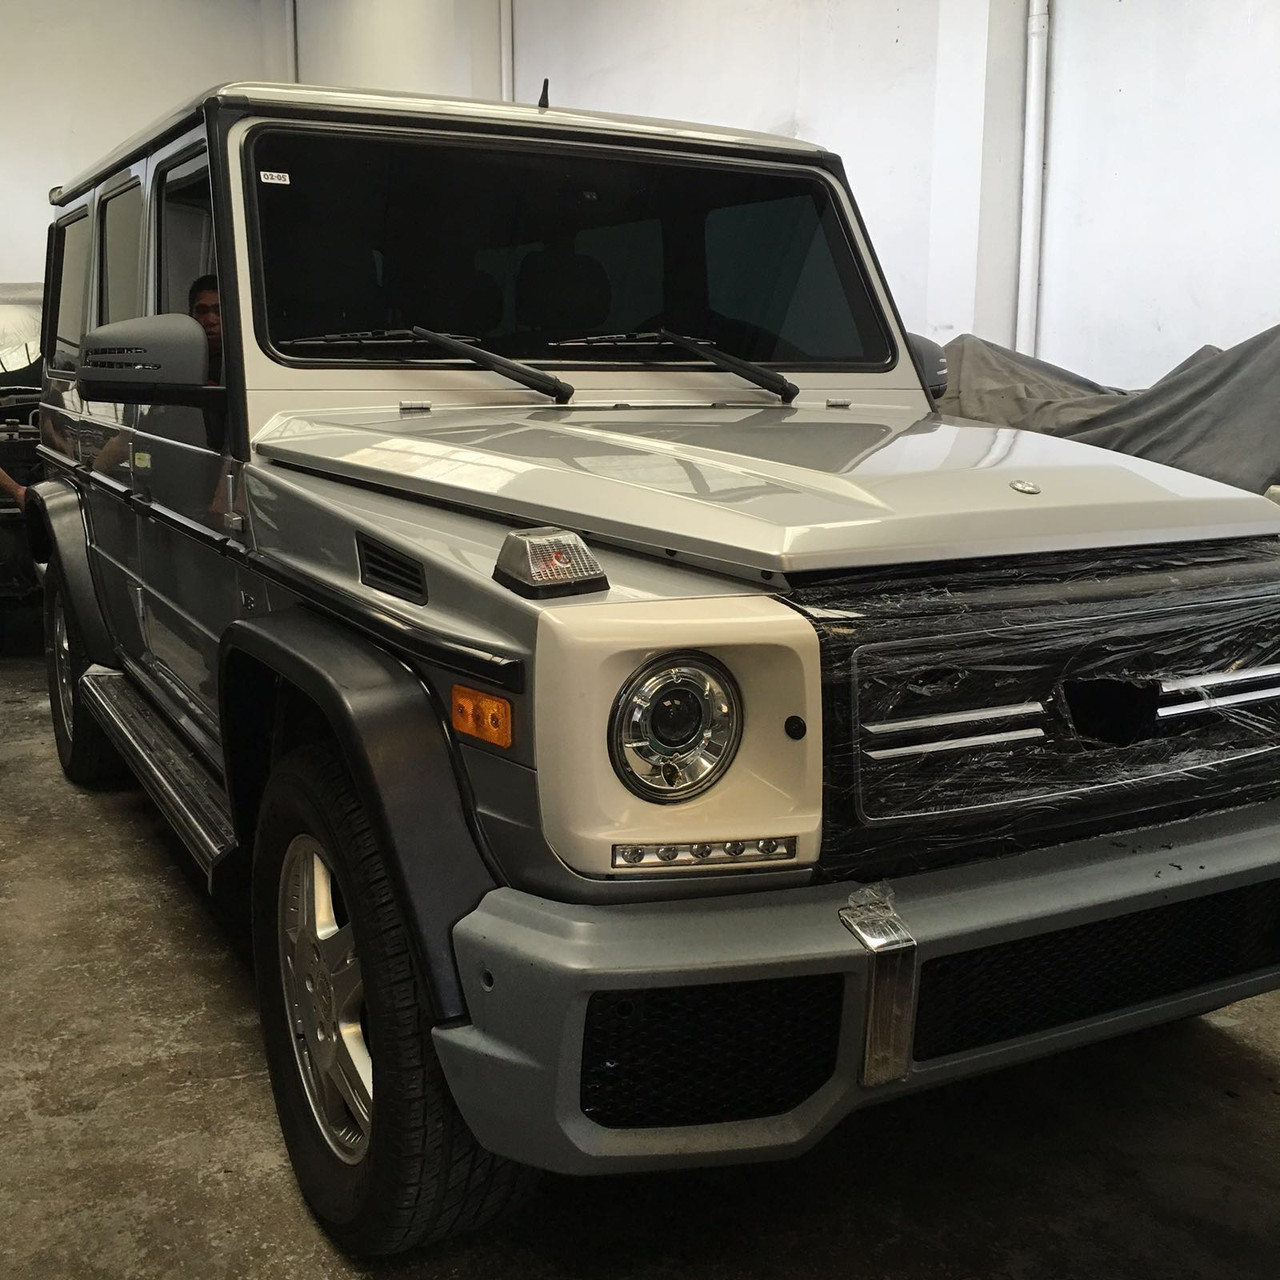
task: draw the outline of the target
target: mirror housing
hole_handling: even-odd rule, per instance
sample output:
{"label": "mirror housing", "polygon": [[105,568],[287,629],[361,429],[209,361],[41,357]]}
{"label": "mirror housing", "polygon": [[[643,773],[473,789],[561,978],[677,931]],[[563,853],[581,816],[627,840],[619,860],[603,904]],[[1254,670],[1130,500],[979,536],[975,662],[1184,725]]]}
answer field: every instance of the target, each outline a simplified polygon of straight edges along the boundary
{"label": "mirror housing", "polygon": [[78,393],[86,400],[133,404],[183,404],[202,408],[210,401],[210,392],[222,390],[205,386],[208,376],[208,344],[199,322],[184,314],[169,313],[115,322],[90,330],[83,338],[76,380]]}
{"label": "mirror housing", "polygon": [[920,335],[908,333],[907,337],[915,362],[929,393],[935,400],[940,398],[946,393],[948,378],[948,368],[945,350],[937,343]]}

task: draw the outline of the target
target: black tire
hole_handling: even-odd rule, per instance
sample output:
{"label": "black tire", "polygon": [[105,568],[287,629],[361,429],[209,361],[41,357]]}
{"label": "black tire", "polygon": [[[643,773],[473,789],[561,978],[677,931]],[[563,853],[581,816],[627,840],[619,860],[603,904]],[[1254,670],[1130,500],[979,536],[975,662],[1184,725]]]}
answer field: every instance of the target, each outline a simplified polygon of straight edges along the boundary
{"label": "black tire", "polygon": [[49,562],[44,583],[44,636],[47,676],[56,749],[63,772],[70,781],[82,786],[98,788],[124,784],[130,774],[121,757],[83,701],[78,681],[90,664],[83,645],[73,605],[66,590],[55,558]]}
{"label": "black tire", "polygon": [[[252,894],[255,969],[266,1051],[277,1110],[292,1164],[305,1199],[326,1231],[349,1253],[365,1256],[396,1253],[479,1228],[517,1205],[531,1185],[531,1173],[480,1148],[454,1105],[430,1040],[433,1018],[428,992],[414,960],[400,908],[368,817],[335,747],[322,743],[294,750],[274,766],[263,798],[255,841]],[[336,1003],[302,995],[303,990],[338,990],[315,970],[315,987],[298,970],[298,944],[285,926],[300,899],[297,867],[318,858],[326,865],[335,919],[348,928],[361,976],[359,1038],[376,1066],[376,1094],[361,1133],[357,1110],[349,1110],[346,1129],[319,1114],[327,1108],[312,1103],[318,1077],[327,1089],[320,1061],[325,1047],[299,1030],[304,1015],[321,1041],[338,1042],[337,1027],[353,1025],[350,1006],[343,1024]],[[323,1004],[331,1013],[314,1013]]]}

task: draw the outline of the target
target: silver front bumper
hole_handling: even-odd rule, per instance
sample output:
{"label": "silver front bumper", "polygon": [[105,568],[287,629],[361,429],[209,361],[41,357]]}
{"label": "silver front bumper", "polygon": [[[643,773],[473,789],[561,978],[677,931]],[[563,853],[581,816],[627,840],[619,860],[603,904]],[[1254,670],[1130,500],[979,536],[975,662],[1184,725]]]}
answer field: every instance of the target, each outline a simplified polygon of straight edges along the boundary
{"label": "silver front bumper", "polygon": [[[511,889],[495,890],[455,928],[456,954],[472,1022],[433,1033],[446,1078],[465,1118],[484,1147],[525,1163],[567,1173],[597,1173],[774,1158],[803,1152],[853,1109],[903,1093],[1218,1006],[1280,985],[1280,966],[1078,1022],[923,1063],[910,1056],[919,970],[929,959],[1203,897],[1280,876],[1280,801],[1173,824],[895,880],[890,946],[876,946],[884,928],[857,929],[849,916],[850,883],[649,905],[589,906],[551,902]],[[764,1119],[662,1128],[605,1128],[586,1117],[580,1107],[581,1057],[588,999],[596,992],[719,983],[830,973],[846,975],[835,1074],[794,1110]]]}

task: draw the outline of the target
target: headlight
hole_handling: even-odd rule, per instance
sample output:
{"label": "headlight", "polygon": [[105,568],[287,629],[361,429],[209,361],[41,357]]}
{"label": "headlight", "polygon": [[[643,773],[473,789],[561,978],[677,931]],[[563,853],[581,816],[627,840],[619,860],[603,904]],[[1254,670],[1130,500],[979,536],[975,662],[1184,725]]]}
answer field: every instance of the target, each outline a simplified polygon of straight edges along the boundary
{"label": "headlight", "polygon": [[741,738],[743,718],[740,697],[732,677],[719,663],[703,654],[671,654],[638,670],[621,689],[611,714],[609,730],[610,755],[615,771],[628,788],[644,799],[660,803],[682,801],[704,792],[722,776],[734,757]]}

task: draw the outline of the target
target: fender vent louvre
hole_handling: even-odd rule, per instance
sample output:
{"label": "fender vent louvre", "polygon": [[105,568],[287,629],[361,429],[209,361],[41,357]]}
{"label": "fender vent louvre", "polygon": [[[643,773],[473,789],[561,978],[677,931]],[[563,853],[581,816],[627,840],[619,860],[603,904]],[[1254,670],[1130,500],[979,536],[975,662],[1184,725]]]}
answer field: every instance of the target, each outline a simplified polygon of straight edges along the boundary
{"label": "fender vent louvre", "polygon": [[426,604],[428,599],[424,566],[412,557],[358,532],[356,538],[361,581],[366,585],[380,591],[417,604]]}

